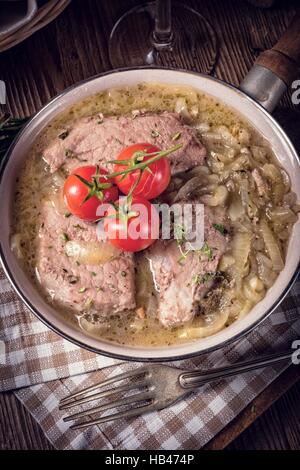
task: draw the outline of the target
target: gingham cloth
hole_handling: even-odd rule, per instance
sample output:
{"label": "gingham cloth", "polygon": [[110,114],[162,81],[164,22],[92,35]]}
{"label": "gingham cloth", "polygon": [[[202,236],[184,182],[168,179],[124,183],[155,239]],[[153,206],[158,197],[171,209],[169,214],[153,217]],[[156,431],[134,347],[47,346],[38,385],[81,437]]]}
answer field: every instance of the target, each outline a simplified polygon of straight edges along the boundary
{"label": "gingham cloth", "polygon": [[[31,314],[15,294],[3,273],[0,270],[0,370],[1,390],[19,389],[14,393],[39,423],[50,441],[58,449],[165,449],[170,450],[181,449],[190,450],[200,448],[217,434],[225,426],[288,366],[282,364],[207,385],[175,405],[164,410],[133,419],[114,422],[88,428],[84,431],[70,431],[68,424],[63,421],[64,414],[58,408],[59,400],[67,394],[125,370],[138,367],[137,363],[125,363],[93,354],[75,346],[52,332]],[[227,364],[273,350],[291,347],[292,341],[300,337],[299,299],[300,295],[300,281],[298,281],[280,307],[259,326],[245,337],[221,350],[189,360],[175,363],[174,366],[190,369],[197,368],[209,368]]]}

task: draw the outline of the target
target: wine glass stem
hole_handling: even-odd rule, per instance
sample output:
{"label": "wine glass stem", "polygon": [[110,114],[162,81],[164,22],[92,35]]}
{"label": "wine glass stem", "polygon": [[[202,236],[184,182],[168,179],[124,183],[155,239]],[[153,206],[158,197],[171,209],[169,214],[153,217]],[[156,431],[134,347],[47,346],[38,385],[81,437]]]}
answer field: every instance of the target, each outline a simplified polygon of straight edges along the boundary
{"label": "wine glass stem", "polygon": [[169,47],[171,45],[173,37],[172,29],[171,4],[171,0],[156,0],[156,8],[155,25],[153,35],[153,44],[156,49],[161,49]]}

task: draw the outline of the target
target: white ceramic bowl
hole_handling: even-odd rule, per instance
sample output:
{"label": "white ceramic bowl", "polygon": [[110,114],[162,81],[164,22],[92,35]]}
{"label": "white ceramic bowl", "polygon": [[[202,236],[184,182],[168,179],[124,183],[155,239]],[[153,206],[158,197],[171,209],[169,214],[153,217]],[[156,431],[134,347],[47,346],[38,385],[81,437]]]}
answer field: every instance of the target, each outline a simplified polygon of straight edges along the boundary
{"label": "white ceramic bowl", "polygon": [[300,260],[299,242],[300,238],[300,219],[294,226],[289,245],[285,267],[274,284],[268,291],[264,299],[255,306],[248,315],[212,336],[184,344],[165,347],[131,347],[114,344],[89,336],[81,330],[67,323],[55,309],[47,304],[27,278],[10,249],[10,223],[14,198],[14,183],[20,167],[30,146],[44,127],[56,116],[67,107],[84,98],[112,87],[128,86],[143,82],[158,82],[170,84],[187,85],[209,94],[236,110],[250,122],[270,144],[278,159],[290,176],[293,188],[300,202],[300,164],[296,151],[283,130],[266,110],[240,90],[216,79],[195,73],[175,70],[142,68],[133,70],[114,71],[91,79],[72,87],[54,99],[31,119],[10,149],[1,173],[0,199],[1,203],[0,209],[1,231],[0,238],[1,258],[6,273],[17,292],[30,309],[45,323],[51,328],[64,337],[87,349],[103,354],[129,360],[160,361],[181,359],[212,350],[238,338],[260,323],[263,319],[275,309],[287,293],[296,277]]}

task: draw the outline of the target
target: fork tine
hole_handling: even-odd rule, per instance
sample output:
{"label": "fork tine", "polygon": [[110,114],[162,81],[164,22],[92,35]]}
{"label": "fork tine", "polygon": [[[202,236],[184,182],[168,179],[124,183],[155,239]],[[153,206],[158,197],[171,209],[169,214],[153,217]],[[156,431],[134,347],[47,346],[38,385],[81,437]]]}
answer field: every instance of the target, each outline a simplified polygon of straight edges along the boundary
{"label": "fork tine", "polygon": [[132,382],[126,384],[122,386],[111,388],[82,398],[71,402],[64,403],[59,406],[59,409],[62,410],[70,408],[74,406],[80,405],[88,402],[97,399],[105,397],[109,397],[114,394],[121,392],[125,392],[137,388],[145,387],[151,383],[147,379],[137,382],[132,383]]}
{"label": "fork tine", "polygon": [[80,422],[69,427],[73,430],[82,429],[94,425],[123,418],[128,418],[137,416],[157,409],[157,404],[153,403],[136,408],[120,412],[106,416],[101,417],[90,421]]}
{"label": "fork tine", "polygon": [[145,367],[141,367],[141,368],[126,372],[117,375],[95,385],[91,386],[79,391],[69,395],[65,397],[60,400],[60,404],[62,405],[71,400],[85,394],[109,384],[130,378],[136,376],[142,375],[142,374],[147,372],[147,369]]}
{"label": "fork tine", "polygon": [[76,419],[91,415],[92,414],[104,411],[121,406],[126,405],[137,403],[143,401],[154,398],[154,391],[148,391],[126,397],[122,399],[98,406],[94,408],[90,408],[81,412],[76,413],[70,416],[68,416],[63,419],[65,422],[72,421],[76,420]]}

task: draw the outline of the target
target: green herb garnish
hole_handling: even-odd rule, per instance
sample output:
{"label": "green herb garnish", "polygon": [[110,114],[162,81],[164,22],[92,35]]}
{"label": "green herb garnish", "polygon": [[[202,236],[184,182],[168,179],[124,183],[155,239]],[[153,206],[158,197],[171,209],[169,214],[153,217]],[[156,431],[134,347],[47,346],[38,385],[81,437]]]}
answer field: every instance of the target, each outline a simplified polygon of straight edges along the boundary
{"label": "green herb garnish", "polygon": [[86,287],[82,287],[78,289],[78,293],[83,293],[88,289]]}
{"label": "green herb garnish", "polygon": [[[178,150],[182,147],[182,143],[166,150],[150,152],[143,150],[134,152],[131,159],[125,160],[113,160],[106,163],[120,164],[123,166],[127,166],[127,168],[109,174],[105,176],[105,179],[112,179],[118,176],[121,176],[121,181],[129,174],[133,172],[139,171],[138,177],[132,186],[124,202],[116,207],[118,216],[123,222],[125,227],[129,218],[138,216],[138,212],[131,211],[132,200],[134,191],[140,181],[144,171],[149,171],[150,165],[160,159],[169,155]],[[77,175],[76,176],[89,187],[91,192],[93,190],[92,185],[81,177]],[[89,198],[91,193],[89,192],[87,198]],[[146,156],[148,159],[144,160]]]}
{"label": "green herb garnish", "polygon": [[78,156],[70,149],[65,149],[65,156],[68,158],[75,158]]}
{"label": "green herb garnish", "polygon": [[152,130],[151,133],[151,137],[156,138],[160,136],[161,134],[156,130]]}
{"label": "green herb garnish", "polygon": [[70,275],[68,277],[68,282],[71,284],[75,284],[79,281],[79,277],[78,276]]}
{"label": "green herb garnish", "polygon": [[102,124],[104,120],[104,117],[102,113],[97,116],[98,119],[97,124]]}
{"label": "green herb garnish", "polygon": [[185,241],[185,229],[183,225],[174,223],[174,237],[178,245],[182,245]]}
{"label": "green herb garnish", "polygon": [[185,233],[185,229],[183,225],[177,224],[175,222],[174,227],[174,237],[175,239],[181,255],[178,259],[177,261],[179,264],[186,259],[187,255],[189,254],[191,250],[183,251],[183,246],[186,241]]}
{"label": "green herb garnish", "polygon": [[197,284],[203,284],[207,282],[213,278],[215,274],[213,273],[207,273],[203,274],[197,274],[192,277],[192,283]]}
{"label": "green herb garnish", "polygon": [[63,131],[60,135],[59,133],[58,138],[62,140],[67,139],[65,138],[69,135],[69,131],[67,130]]}
{"label": "green herb garnish", "polygon": [[213,227],[223,235],[225,235],[229,232],[228,231],[224,226],[223,224],[214,223],[213,226]]}
{"label": "green herb garnish", "polygon": [[173,135],[172,140],[173,141],[174,141],[178,140],[181,136],[181,132],[177,132],[177,133]]}
{"label": "green herb garnish", "polygon": [[200,251],[207,256],[208,260],[212,260],[213,258],[213,251],[211,247],[206,243],[208,242],[205,242],[202,247]]}
{"label": "green herb garnish", "polygon": [[94,300],[92,298],[88,298],[84,305],[85,310],[86,309],[90,309],[94,304]]}
{"label": "green herb garnish", "polygon": [[5,155],[9,147],[13,140],[24,125],[27,122],[28,118],[13,118],[8,114],[6,114],[2,117],[0,117],[0,159]]}
{"label": "green herb garnish", "polygon": [[67,241],[66,242],[70,240],[70,239],[67,233],[63,232],[61,236],[61,239],[62,237],[63,241]]}
{"label": "green herb garnish", "polygon": [[[100,182],[100,177],[103,177],[100,172],[100,169],[98,165],[96,165],[96,173],[92,177],[92,181],[87,180],[80,175],[75,174],[76,177],[88,188],[88,192],[86,196],[82,202],[81,205],[88,201],[91,197],[95,196],[102,202],[104,198],[103,190],[108,189],[112,187],[112,183],[106,182]],[[78,224],[74,225],[75,228],[85,229]],[[110,175],[105,175],[105,179],[109,179]]]}

